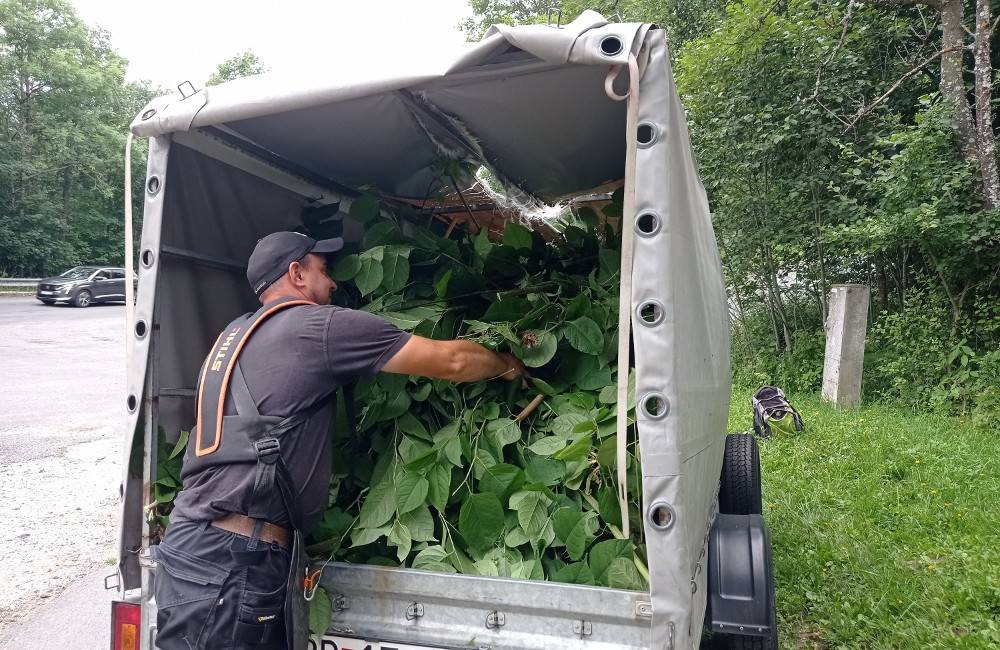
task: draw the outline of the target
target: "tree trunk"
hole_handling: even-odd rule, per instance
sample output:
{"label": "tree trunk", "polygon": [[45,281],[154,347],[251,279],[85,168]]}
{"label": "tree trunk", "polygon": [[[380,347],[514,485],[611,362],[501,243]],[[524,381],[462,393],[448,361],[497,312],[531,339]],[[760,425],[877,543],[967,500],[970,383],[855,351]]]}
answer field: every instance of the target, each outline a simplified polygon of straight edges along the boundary
{"label": "tree trunk", "polygon": [[991,210],[1000,205],[1000,180],[998,176],[992,120],[991,101],[992,87],[991,42],[992,35],[991,14],[989,0],[977,0],[975,41],[974,41],[977,154],[982,178],[982,196],[985,210]]}
{"label": "tree trunk", "polygon": [[965,91],[963,57],[965,44],[964,13],[964,0],[942,0],[938,6],[942,28],[942,49],[946,51],[941,58],[941,79],[939,89],[944,99],[952,105],[954,110],[956,130],[963,157],[967,160],[978,160],[975,131],[970,106]]}

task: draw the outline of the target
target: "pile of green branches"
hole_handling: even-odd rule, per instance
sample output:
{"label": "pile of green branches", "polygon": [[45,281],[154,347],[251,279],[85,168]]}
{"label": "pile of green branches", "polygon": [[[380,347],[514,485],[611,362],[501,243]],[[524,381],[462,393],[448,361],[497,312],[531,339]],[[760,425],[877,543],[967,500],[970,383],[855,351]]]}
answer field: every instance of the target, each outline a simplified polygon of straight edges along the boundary
{"label": "pile of green branches", "polygon": [[[309,551],[315,557],[459,573],[557,581],[640,590],[648,583],[637,503],[630,504],[632,538],[624,537],[616,485],[617,336],[619,271],[618,235],[589,208],[569,218],[552,241],[514,222],[493,242],[485,231],[453,241],[408,222],[380,215],[377,203],[365,199],[354,203],[352,214],[367,225],[357,253],[343,256],[330,272],[340,286],[334,302],[379,314],[404,330],[436,339],[466,338],[521,358],[531,373],[527,384],[497,380],[463,384],[383,373],[356,385],[357,428],[351,435],[341,412],[335,431],[335,463],[328,510],[311,537]],[[636,444],[629,440],[628,479],[633,500],[640,492]],[[518,418],[532,402],[538,407],[525,417]],[[634,386],[628,414],[634,420]]]}

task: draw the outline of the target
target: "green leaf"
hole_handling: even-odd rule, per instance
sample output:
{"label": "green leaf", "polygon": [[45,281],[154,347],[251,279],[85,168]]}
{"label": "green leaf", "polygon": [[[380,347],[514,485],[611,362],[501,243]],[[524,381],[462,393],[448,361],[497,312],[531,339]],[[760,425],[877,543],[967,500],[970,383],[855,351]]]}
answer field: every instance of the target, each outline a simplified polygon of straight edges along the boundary
{"label": "green leaf", "polygon": [[430,444],[425,441],[410,436],[404,435],[397,448],[401,459],[408,467],[417,461],[423,459],[428,456],[432,458],[436,457]]}
{"label": "green leaf", "polygon": [[493,493],[502,501],[507,501],[510,495],[524,484],[524,473],[521,468],[505,463],[501,463],[489,468],[482,476],[479,486],[482,491]]}
{"label": "green leaf", "polygon": [[341,539],[351,527],[354,522],[354,517],[339,508],[330,508],[324,514],[322,519],[310,535],[311,539],[318,542],[333,539]]}
{"label": "green leaf", "polygon": [[390,520],[396,509],[396,488],[392,480],[383,480],[372,487],[365,499],[360,512],[358,526],[364,528],[373,528],[381,526]]}
{"label": "green leaf", "polygon": [[348,281],[354,279],[361,270],[362,264],[359,255],[353,254],[340,258],[334,267],[331,276],[335,281],[342,282]]}
{"label": "green leaf", "polygon": [[463,538],[470,547],[476,550],[483,550],[495,544],[504,527],[504,518],[502,506],[496,495],[491,493],[469,494],[462,506],[459,517],[459,531]]}
{"label": "green leaf", "polygon": [[379,316],[387,320],[399,329],[406,331],[410,331],[428,318],[437,315],[436,310],[431,310],[429,315],[426,309],[417,308],[417,309],[400,312],[386,311],[379,312]]}
{"label": "green leaf", "polygon": [[447,296],[449,284],[453,275],[453,271],[448,269],[435,284],[435,293],[437,297],[442,298]]}
{"label": "green leaf", "polygon": [[387,249],[384,255],[382,263],[383,275],[381,285],[387,292],[396,292],[401,291],[406,284],[409,278],[410,270],[409,261],[405,255],[396,250],[388,250],[390,247],[384,247]]}
{"label": "green leaf", "polygon": [[558,391],[548,383],[541,379],[536,377],[531,377],[530,380],[531,384],[542,393],[549,396],[554,396],[558,394]]}
{"label": "green leaf", "polygon": [[569,413],[569,414],[557,416],[552,422],[551,427],[554,434],[567,437],[573,433],[576,426],[582,423],[592,422],[592,419],[587,415],[579,413]]}
{"label": "green leaf", "polygon": [[396,425],[399,430],[410,435],[420,438],[427,441],[433,441],[433,438],[421,420],[411,413],[407,412],[400,416],[396,421]]}
{"label": "green leaf", "polygon": [[363,195],[354,199],[351,204],[349,210],[349,214],[363,223],[373,220],[378,215],[379,209],[379,202],[375,197],[367,195]]}
{"label": "green leaf", "polygon": [[599,250],[599,267],[598,282],[604,283],[617,276],[620,271],[620,255],[617,250],[605,249]]}
{"label": "green leaf", "polygon": [[425,477],[411,473],[404,473],[399,479],[396,485],[396,506],[397,512],[401,515],[416,509],[425,503],[429,488],[429,482]]}
{"label": "green leaf", "polygon": [[381,285],[383,278],[383,271],[382,262],[383,252],[381,248],[377,248],[365,252],[360,255],[360,268],[356,276],[355,281],[356,286],[363,296],[368,295]]}
{"label": "green leaf", "polygon": [[173,447],[173,448],[168,456],[168,460],[172,460],[178,457],[186,448],[189,437],[190,431],[181,431],[176,442]]}
{"label": "green leaf", "polygon": [[618,557],[612,560],[605,574],[604,584],[611,588],[640,591],[645,589],[645,584],[634,563],[631,558]]}
{"label": "green leaf", "polygon": [[456,437],[445,443],[443,450],[445,456],[451,463],[457,467],[463,467],[462,456],[462,447],[460,439]]}
{"label": "green leaf", "polygon": [[524,531],[519,525],[507,532],[504,538],[504,542],[507,547],[514,548],[529,543],[530,540]]}
{"label": "green leaf", "polygon": [[564,316],[565,320],[572,320],[590,315],[592,307],[591,300],[587,294],[582,293],[570,301],[566,306],[566,310]]}
{"label": "green leaf", "polygon": [[532,305],[526,299],[515,296],[496,300],[492,303],[483,316],[483,321],[500,322],[515,322],[519,320],[526,314],[531,311]]}
{"label": "green leaf", "polygon": [[552,501],[541,492],[533,491],[521,491],[513,494],[509,501],[510,508],[517,512],[517,518],[521,527],[532,540],[539,539],[548,521],[548,506]]}
{"label": "green leaf", "polygon": [[583,557],[587,546],[591,539],[591,535],[588,526],[587,519],[595,515],[584,513],[574,508],[564,507],[556,511],[552,521],[555,533],[564,544],[571,559],[577,561]]}
{"label": "green leaf", "polygon": [[532,247],[532,231],[523,226],[512,221],[507,223],[503,235],[503,244],[510,246],[516,249],[525,249],[530,250]]}
{"label": "green leaf", "polygon": [[586,562],[577,562],[564,566],[551,576],[551,581],[575,584],[592,585],[596,584],[592,571]]}
{"label": "green leaf", "polygon": [[331,621],[332,607],[331,601],[326,591],[322,586],[317,588],[312,598],[309,602],[309,631],[311,635],[322,635],[327,629]]}
{"label": "green leaf", "polygon": [[485,259],[493,248],[494,244],[490,240],[488,230],[487,228],[481,228],[477,234],[473,238],[473,243],[474,249],[478,257]]}
{"label": "green leaf", "polygon": [[597,324],[588,317],[581,317],[564,324],[561,330],[563,335],[572,347],[587,354],[596,355],[601,353],[604,343],[603,335]]}
{"label": "green leaf", "polygon": [[529,332],[538,340],[535,344],[529,347],[524,345],[520,346],[522,362],[528,367],[536,368],[547,364],[555,355],[558,343],[556,338],[552,333],[542,331],[540,332]]}
{"label": "green leaf", "polygon": [[352,547],[361,547],[372,543],[380,538],[389,534],[392,526],[383,526],[372,528],[357,528],[353,530],[351,537]]}
{"label": "green leaf", "polygon": [[609,524],[621,527],[622,522],[620,505],[616,490],[610,485],[604,485],[598,491],[598,503],[599,513],[603,520]]}
{"label": "green leaf", "polygon": [[389,244],[393,244],[402,240],[402,236],[396,224],[391,221],[385,220],[381,220],[367,228],[364,235],[364,246],[369,249]]}
{"label": "green leaf", "polygon": [[450,486],[452,475],[451,468],[441,465],[434,465],[427,474],[429,483],[428,496],[428,502],[440,512],[444,513],[450,494]]}
{"label": "green leaf", "polygon": [[613,560],[617,558],[628,558],[631,562],[632,544],[630,540],[615,539],[599,542],[591,548],[588,558],[588,562],[598,583],[607,585],[606,576],[607,572]]}
{"label": "green leaf", "polygon": [[433,518],[429,509],[426,505],[400,516],[399,521],[406,527],[410,534],[412,540],[416,542],[427,541],[435,541]]}
{"label": "green leaf", "polygon": [[541,484],[547,486],[555,485],[562,477],[565,470],[565,464],[560,461],[542,457],[537,457],[530,460],[526,466],[524,471],[528,481]]}
{"label": "green leaf", "polygon": [[397,548],[397,556],[400,563],[404,562],[409,553],[412,546],[412,539],[409,531],[401,522],[396,522],[391,528],[388,537],[388,544]]}
{"label": "green leaf", "polygon": [[449,562],[449,553],[445,550],[443,546],[436,545],[434,546],[429,546],[416,554],[411,563],[411,567],[415,569],[430,571],[435,571],[449,573],[455,573],[455,569]]}
{"label": "green leaf", "polygon": [[583,460],[588,456],[592,447],[591,435],[586,435],[570,445],[553,454],[552,458],[556,460],[561,460],[569,462]]}
{"label": "green leaf", "polygon": [[501,418],[489,421],[486,425],[485,430],[488,436],[496,442],[499,447],[516,442],[521,439],[522,435],[520,425],[516,420],[509,418]]}
{"label": "green leaf", "polygon": [[540,438],[527,447],[532,452],[541,456],[549,456],[562,449],[567,445],[567,438],[553,435]]}

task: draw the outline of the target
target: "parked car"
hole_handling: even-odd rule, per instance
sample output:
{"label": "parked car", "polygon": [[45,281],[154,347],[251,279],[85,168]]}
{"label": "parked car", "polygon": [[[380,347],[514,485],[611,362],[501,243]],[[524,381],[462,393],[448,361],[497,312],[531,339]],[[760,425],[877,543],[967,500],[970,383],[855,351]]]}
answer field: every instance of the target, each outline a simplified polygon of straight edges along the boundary
{"label": "parked car", "polygon": [[42,302],[49,305],[60,303],[71,304],[78,307],[86,307],[95,302],[125,301],[125,269],[117,267],[77,266],[57,276],[45,279],[39,282],[35,297]]}

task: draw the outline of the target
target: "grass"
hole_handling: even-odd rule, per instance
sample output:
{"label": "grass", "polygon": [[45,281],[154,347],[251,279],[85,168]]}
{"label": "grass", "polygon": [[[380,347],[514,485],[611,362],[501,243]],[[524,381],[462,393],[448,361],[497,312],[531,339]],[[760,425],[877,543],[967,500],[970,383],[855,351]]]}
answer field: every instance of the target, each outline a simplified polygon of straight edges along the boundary
{"label": "grass", "polygon": [[[878,404],[840,413],[812,396],[790,395],[805,420],[804,433],[777,433],[761,445],[765,517],[772,532],[782,648],[1000,648],[1000,433],[955,418],[922,414]],[[730,420],[730,431],[751,429],[750,390],[736,390]]]}

